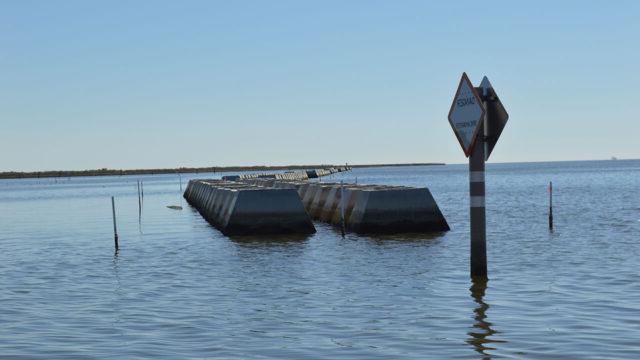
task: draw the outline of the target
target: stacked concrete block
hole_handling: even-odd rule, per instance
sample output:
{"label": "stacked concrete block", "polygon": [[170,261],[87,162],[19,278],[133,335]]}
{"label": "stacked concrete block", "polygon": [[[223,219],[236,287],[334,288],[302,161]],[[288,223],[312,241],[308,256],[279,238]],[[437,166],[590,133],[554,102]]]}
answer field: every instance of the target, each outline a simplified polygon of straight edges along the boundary
{"label": "stacked concrete block", "polygon": [[278,179],[285,180],[293,181],[300,180],[307,180],[308,176],[306,171],[293,171],[289,172],[285,172],[284,174],[276,174],[279,175]]}
{"label": "stacked concrete block", "polygon": [[302,203],[305,208],[305,209],[309,209],[310,206],[315,197],[317,190],[318,192],[319,186],[316,185],[318,184],[310,184],[302,194],[301,197],[299,192],[299,195],[302,201]]}
{"label": "stacked concrete block", "polygon": [[325,222],[332,222],[332,218],[334,214],[340,214],[341,196],[343,190],[338,186],[332,186],[326,198],[323,206],[319,213],[318,220]]}
{"label": "stacked concrete block", "polygon": [[289,172],[281,174],[248,174],[224,178],[228,180],[192,180],[187,187],[184,196],[205,218],[225,234],[315,233],[311,218],[340,226],[344,222],[346,230],[358,233],[390,233],[448,231],[449,226],[428,189],[397,186],[344,184],[310,182],[306,179],[348,170],[348,168],[334,168]]}
{"label": "stacked concrete block", "polygon": [[222,180],[229,181],[238,181],[242,179],[240,175],[225,175],[227,176],[222,176]]}
{"label": "stacked concrete block", "polygon": [[222,232],[227,235],[272,234],[307,234],[314,233],[315,229],[311,220],[301,202],[296,190],[292,188],[271,188],[238,182],[233,182],[222,180],[190,180],[184,195],[185,199],[200,212],[203,217]]}
{"label": "stacked concrete block", "polygon": [[310,170],[306,170],[306,171],[308,178],[318,178],[332,174],[332,172],[328,169],[314,169]]}
{"label": "stacked concrete block", "polygon": [[312,186],[317,189],[313,194],[313,199],[309,199],[308,204],[306,208],[309,214],[312,218],[317,220],[320,219],[322,213],[326,202],[332,190],[339,187],[339,184],[322,183]]}
{"label": "stacked concrete block", "polygon": [[330,168],[308,170],[287,171],[283,173],[256,173],[237,175],[226,175],[222,177],[222,180],[231,181],[241,181],[253,179],[273,179],[287,181],[292,181],[307,180],[310,178],[317,178],[335,173],[341,171],[346,171],[346,168],[340,168],[332,167]]}
{"label": "stacked concrete block", "polygon": [[415,188],[398,187],[383,189],[365,189],[358,191],[352,191],[354,197],[353,206],[349,212],[348,229],[360,233],[381,233],[443,231],[448,231],[449,227],[431,194],[427,188]]}
{"label": "stacked concrete block", "polygon": [[318,177],[322,177],[325,176],[330,175],[332,174],[330,170],[328,169],[317,169],[315,170]]}
{"label": "stacked concrete block", "polygon": [[307,171],[290,171],[283,173],[275,173],[269,174],[263,173],[261,174],[257,173],[237,175],[227,175],[222,177],[222,180],[231,181],[241,181],[255,179],[270,179],[291,181],[300,180],[308,180]]}
{"label": "stacked concrete block", "polygon": [[335,225],[342,225],[342,210],[344,206],[344,219],[346,230],[358,233],[393,233],[416,232],[449,231],[449,227],[436,202],[427,188],[415,188],[399,186],[345,184],[342,189],[340,184],[297,182],[288,182],[282,185],[277,182],[273,186],[283,186],[297,189],[299,195],[303,205],[313,219],[331,223]]}

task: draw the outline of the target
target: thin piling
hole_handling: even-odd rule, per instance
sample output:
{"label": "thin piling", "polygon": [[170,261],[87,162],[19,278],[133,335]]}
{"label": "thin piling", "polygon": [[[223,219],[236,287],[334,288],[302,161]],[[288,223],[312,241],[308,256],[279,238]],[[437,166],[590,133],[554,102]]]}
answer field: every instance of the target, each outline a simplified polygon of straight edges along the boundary
{"label": "thin piling", "polygon": [[118,251],[119,249],[118,237],[117,230],[116,220],[115,207],[115,203],[113,195],[111,198],[112,210],[113,221],[114,233],[114,239],[115,251]]}
{"label": "thin piling", "polygon": [[549,214],[548,218],[549,224],[549,230],[553,232],[553,193],[552,182],[550,182],[549,185]]}
{"label": "thin piling", "polygon": [[138,198],[139,212],[139,216],[141,213],[141,189],[140,180],[138,180],[137,183],[137,192]]}
{"label": "thin piling", "polygon": [[344,185],[342,180],[340,186],[340,212],[341,228],[341,232],[343,238],[345,235],[346,228],[345,223],[345,202]]}
{"label": "thin piling", "polygon": [[138,218],[139,232],[142,233],[141,228],[141,216],[142,208],[141,189],[141,184],[139,179],[137,182],[138,207]]}

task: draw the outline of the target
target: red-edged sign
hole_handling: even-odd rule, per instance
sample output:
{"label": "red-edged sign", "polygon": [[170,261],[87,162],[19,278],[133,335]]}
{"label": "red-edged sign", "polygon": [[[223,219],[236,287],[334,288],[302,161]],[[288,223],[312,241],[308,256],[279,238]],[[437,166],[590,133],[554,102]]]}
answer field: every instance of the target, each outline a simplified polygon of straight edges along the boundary
{"label": "red-edged sign", "polygon": [[480,97],[470,81],[466,73],[463,73],[448,116],[449,121],[460,144],[466,156],[469,158],[484,119],[485,110]]}

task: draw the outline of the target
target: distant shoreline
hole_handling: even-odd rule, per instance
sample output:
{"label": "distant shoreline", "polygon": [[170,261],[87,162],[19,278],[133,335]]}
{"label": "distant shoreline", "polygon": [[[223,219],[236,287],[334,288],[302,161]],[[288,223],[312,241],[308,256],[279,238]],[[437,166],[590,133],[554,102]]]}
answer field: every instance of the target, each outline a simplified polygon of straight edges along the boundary
{"label": "distant shoreline", "polygon": [[[138,175],[179,174],[208,173],[242,171],[280,171],[336,167],[345,165],[319,164],[321,165],[296,165],[274,166],[238,166],[216,167],[205,167],[162,169],[136,169],[128,170],[106,169],[80,170],[66,171],[62,170],[48,171],[22,172],[0,172],[0,179],[44,178],[95,176],[115,176]],[[399,163],[395,164],[367,164],[349,165],[350,167],[355,168],[384,167],[399,166],[428,166],[445,165],[445,163]]]}

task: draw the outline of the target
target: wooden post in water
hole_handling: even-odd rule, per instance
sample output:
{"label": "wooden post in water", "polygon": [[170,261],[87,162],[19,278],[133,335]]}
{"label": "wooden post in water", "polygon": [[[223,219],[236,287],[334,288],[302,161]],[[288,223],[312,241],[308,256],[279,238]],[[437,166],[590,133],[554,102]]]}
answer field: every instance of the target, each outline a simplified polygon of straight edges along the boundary
{"label": "wooden post in water", "polygon": [[141,197],[142,201],[144,200],[144,193],[143,186],[143,182],[144,181],[140,180]]}
{"label": "wooden post in water", "polygon": [[[469,161],[470,201],[470,271],[472,277],[487,277],[486,236],[485,184],[485,140],[484,132],[487,127],[487,115],[486,111],[482,126],[478,133]],[[486,102],[484,102],[485,107],[486,109]]]}
{"label": "wooden post in water", "polygon": [[341,181],[340,196],[340,211],[341,227],[341,231],[343,238],[345,235],[346,230],[345,217],[345,199],[344,186],[343,181]]}
{"label": "wooden post in water", "polygon": [[137,191],[138,199],[139,211],[139,215],[141,212],[141,191],[140,180],[137,180]]}
{"label": "wooden post in water", "polygon": [[115,203],[113,195],[111,198],[112,210],[113,221],[114,233],[114,238],[115,250],[118,251],[119,249],[118,237],[117,230],[116,220],[115,207]]}
{"label": "wooden post in water", "polygon": [[549,185],[549,230],[552,231],[553,231],[553,193],[552,182],[550,182]]}
{"label": "wooden post in water", "polygon": [[182,185],[181,178],[181,174],[179,174],[179,180],[180,188],[180,192],[182,192]]}

